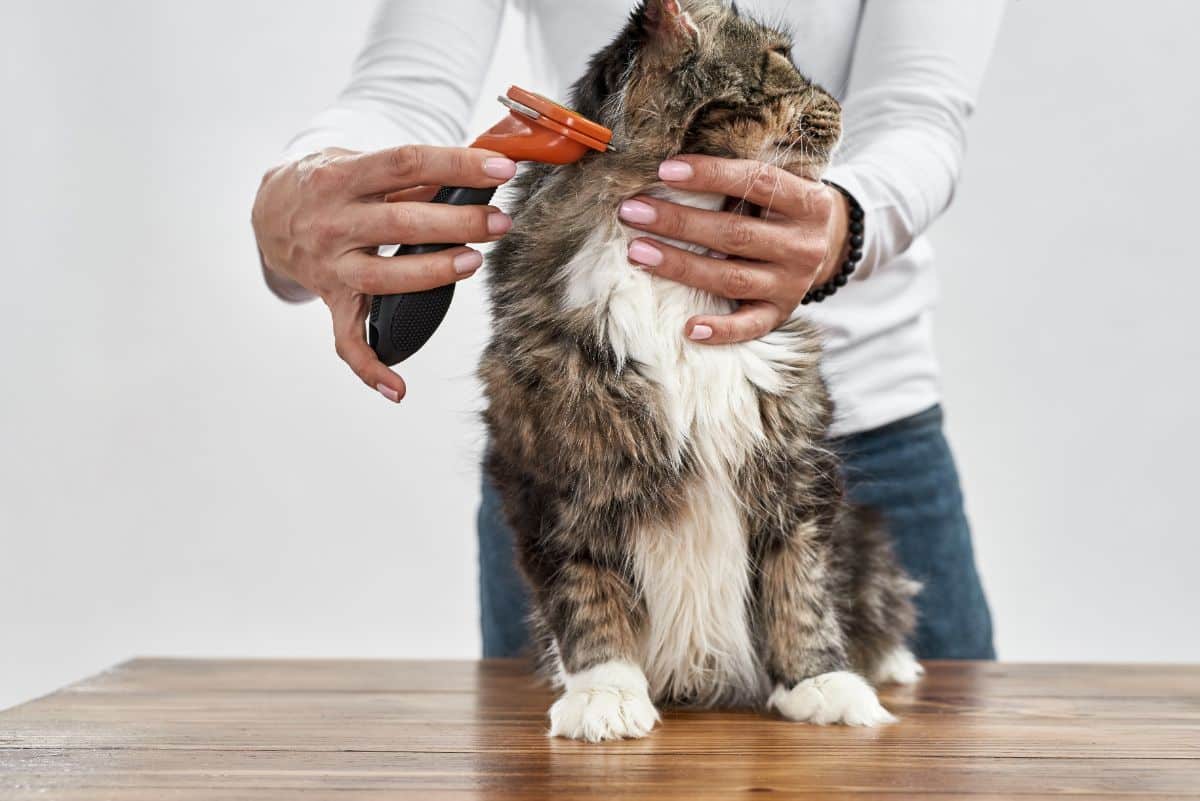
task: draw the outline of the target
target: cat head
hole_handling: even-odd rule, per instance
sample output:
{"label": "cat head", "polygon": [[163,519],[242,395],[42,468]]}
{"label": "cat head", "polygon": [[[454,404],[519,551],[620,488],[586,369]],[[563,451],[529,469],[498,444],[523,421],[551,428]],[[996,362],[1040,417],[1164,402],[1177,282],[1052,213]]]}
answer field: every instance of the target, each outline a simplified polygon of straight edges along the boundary
{"label": "cat head", "polygon": [[717,0],[643,0],[617,38],[593,57],[585,74],[574,86],[572,102],[578,111],[612,128],[622,149],[660,159],[678,153],[696,153],[767,161],[815,179],[824,167],[841,134],[840,106],[828,93],[802,76],[792,61],[790,35],[740,14],[735,5]]}

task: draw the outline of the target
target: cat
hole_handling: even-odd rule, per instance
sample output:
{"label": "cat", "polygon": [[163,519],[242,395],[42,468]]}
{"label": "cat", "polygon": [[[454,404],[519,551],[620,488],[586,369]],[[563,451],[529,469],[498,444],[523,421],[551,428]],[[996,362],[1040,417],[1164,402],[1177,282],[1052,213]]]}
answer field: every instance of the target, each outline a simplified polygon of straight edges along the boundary
{"label": "cat", "polygon": [[876,516],[845,503],[837,458],[825,445],[833,410],[819,370],[820,337],[802,317],[757,340],[737,345],[707,346],[686,340],[683,323],[696,313],[728,313],[735,303],[640,271],[626,257],[633,233],[617,221],[620,202],[643,192],[713,210],[725,206],[727,198],[668,191],[656,178],[658,163],[680,152],[772,161],[795,174],[818,178],[840,136],[840,107],[829,94],[803,77],[791,61],[789,37],[717,0],[644,0],[615,41],[595,55],[572,91],[573,108],[612,129],[619,152],[591,155],[570,166],[531,166],[517,179],[513,229],[491,253],[488,286],[494,326],[478,370],[487,398],[485,468],[515,535],[518,561],[531,591],[531,621],[540,655],[563,689],[550,711],[550,734],[592,741],[645,736],[660,720],[655,704],[768,707],[793,720],[873,726],[893,720],[866,680],[914,682],[922,670],[904,643],[913,628],[916,585],[898,566]]}

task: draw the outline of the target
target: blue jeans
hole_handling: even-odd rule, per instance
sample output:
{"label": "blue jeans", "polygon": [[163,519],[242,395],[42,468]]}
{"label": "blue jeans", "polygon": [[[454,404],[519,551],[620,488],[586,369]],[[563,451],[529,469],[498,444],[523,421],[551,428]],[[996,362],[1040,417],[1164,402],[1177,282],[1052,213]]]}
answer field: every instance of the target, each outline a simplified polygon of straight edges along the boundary
{"label": "blue jeans", "polygon": [[[995,659],[991,616],[975,564],[970,532],[955,464],[942,430],[942,409],[937,407],[877,429],[835,440],[834,444],[841,454],[848,492],[852,502],[879,510],[885,517],[899,559],[911,576],[925,585],[917,599],[919,622],[912,646],[921,659]],[[502,518],[497,495],[485,478],[478,518],[481,618],[484,657],[516,656],[528,645],[526,590],[514,562],[512,533]]]}

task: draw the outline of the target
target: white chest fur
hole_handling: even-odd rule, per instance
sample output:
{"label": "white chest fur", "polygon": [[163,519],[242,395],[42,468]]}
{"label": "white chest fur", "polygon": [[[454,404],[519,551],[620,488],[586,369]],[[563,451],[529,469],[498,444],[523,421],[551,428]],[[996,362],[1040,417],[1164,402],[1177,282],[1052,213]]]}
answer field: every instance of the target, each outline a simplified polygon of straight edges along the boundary
{"label": "white chest fur", "polygon": [[[732,477],[751,449],[763,436],[756,392],[781,390],[789,352],[784,338],[771,336],[755,342],[729,346],[710,346],[689,342],[684,335],[685,322],[696,313],[727,313],[733,302],[646,273],[628,262],[627,247],[634,234],[612,219],[597,229],[567,266],[565,302],[571,308],[596,305],[597,321],[619,360],[656,382],[681,455],[690,448],[702,471],[699,479],[689,490],[687,506],[679,516],[636,533],[634,566],[648,611],[648,627],[641,657],[653,697],[685,698],[699,704],[756,696],[763,687],[748,620],[749,571],[745,525]],[[663,192],[655,193],[690,205],[718,209],[724,197]]]}

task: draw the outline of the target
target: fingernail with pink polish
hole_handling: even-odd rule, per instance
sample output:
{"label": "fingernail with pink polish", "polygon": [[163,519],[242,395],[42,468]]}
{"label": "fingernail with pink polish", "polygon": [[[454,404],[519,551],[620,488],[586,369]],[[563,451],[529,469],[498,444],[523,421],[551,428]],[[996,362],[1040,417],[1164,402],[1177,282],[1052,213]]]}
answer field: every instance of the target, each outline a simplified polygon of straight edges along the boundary
{"label": "fingernail with pink polish", "polygon": [[453,266],[457,275],[464,275],[472,273],[480,267],[483,261],[483,255],[477,251],[469,250],[454,257],[453,262]]}
{"label": "fingernail with pink polish", "polygon": [[378,384],[376,388],[378,392],[393,403],[399,403],[401,399],[398,392],[384,384]]}
{"label": "fingernail with pink polish", "polygon": [[638,240],[631,243],[628,249],[628,255],[630,260],[640,265],[653,267],[661,264],[663,260],[663,255],[662,251],[646,242]]}
{"label": "fingernail with pink polish", "polygon": [[515,162],[506,158],[493,157],[485,160],[484,165],[484,171],[486,175],[493,178],[505,180],[512,178],[516,174],[517,166]]}
{"label": "fingernail with pink polish", "polygon": [[638,224],[646,224],[653,223],[656,219],[656,212],[654,208],[648,204],[635,200],[627,200],[620,205],[619,213],[620,218],[625,221]]}
{"label": "fingernail with pink polish", "polygon": [[685,162],[673,160],[669,160],[661,163],[658,172],[659,178],[665,181],[683,181],[691,179],[694,175],[694,171],[691,165]]}
{"label": "fingernail with pink polish", "polygon": [[692,331],[689,336],[690,339],[699,341],[711,338],[713,334],[712,328],[706,325],[698,324],[692,328]]}
{"label": "fingernail with pink polish", "polygon": [[512,220],[508,215],[501,213],[493,213],[488,215],[487,222],[487,228],[490,235],[501,235],[507,232],[512,226]]}

